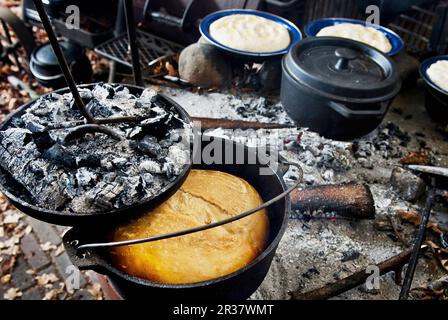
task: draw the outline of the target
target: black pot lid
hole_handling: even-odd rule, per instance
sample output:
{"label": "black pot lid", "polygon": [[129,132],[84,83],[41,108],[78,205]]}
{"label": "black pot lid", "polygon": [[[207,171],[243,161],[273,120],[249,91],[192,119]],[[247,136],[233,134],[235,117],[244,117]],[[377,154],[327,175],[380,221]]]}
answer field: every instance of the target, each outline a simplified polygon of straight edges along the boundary
{"label": "black pot lid", "polygon": [[367,45],[351,40],[333,37],[315,37],[306,39],[296,44],[286,56],[283,62],[284,71],[297,81],[315,91],[332,99],[345,100],[349,99],[374,100],[384,100],[397,94],[401,86],[400,77],[392,60],[376,49]]}
{"label": "black pot lid", "polygon": [[[50,43],[47,43],[37,48],[36,48],[32,55],[33,60],[38,66],[56,67],[60,68],[56,57]],[[82,47],[72,42],[61,40],[63,41],[59,41],[59,44],[67,61],[69,65],[75,61],[76,61],[83,55],[84,51]]]}

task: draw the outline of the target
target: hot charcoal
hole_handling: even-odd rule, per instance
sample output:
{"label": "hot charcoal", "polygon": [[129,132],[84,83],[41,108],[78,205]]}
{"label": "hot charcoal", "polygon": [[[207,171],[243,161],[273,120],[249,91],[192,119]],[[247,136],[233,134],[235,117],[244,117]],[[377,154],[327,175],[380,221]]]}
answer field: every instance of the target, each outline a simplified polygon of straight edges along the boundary
{"label": "hot charcoal", "polygon": [[[81,96],[92,115],[97,118],[132,116],[143,120],[135,123],[122,123],[102,125],[116,134],[112,136],[103,132],[80,131],[80,134],[73,134],[74,127],[66,124],[83,124],[83,118],[73,102],[71,94],[62,94],[52,93],[42,97],[26,110],[12,119],[0,132],[0,167],[14,183],[16,189],[21,189],[20,194],[23,200],[46,209],[80,213],[90,213],[120,208],[141,202],[159,194],[180,174],[189,160],[190,152],[188,141],[191,131],[190,125],[183,122],[172,106],[154,91],[146,88],[139,97],[130,93],[128,88],[119,85],[99,84],[92,89],[80,89]],[[49,130],[62,124],[61,129]]]}

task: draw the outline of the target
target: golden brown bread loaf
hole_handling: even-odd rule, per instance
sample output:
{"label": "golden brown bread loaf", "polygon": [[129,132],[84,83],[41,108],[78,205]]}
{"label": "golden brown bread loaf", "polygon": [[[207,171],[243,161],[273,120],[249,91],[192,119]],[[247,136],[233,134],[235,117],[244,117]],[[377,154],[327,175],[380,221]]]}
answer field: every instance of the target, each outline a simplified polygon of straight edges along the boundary
{"label": "golden brown bread loaf", "polygon": [[[246,266],[264,250],[268,236],[269,224],[266,210],[262,210],[253,215],[227,225],[188,235],[149,243],[112,248],[112,260],[117,268],[131,275],[158,282],[175,284],[199,282],[227,275]],[[148,237],[182,230],[222,220],[259,206],[263,201],[255,189],[248,183],[242,179],[223,172],[204,170],[192,170],[184,184],[171,198],[151,212],[117,228],[112,235],[112,241],[118,241]]]}

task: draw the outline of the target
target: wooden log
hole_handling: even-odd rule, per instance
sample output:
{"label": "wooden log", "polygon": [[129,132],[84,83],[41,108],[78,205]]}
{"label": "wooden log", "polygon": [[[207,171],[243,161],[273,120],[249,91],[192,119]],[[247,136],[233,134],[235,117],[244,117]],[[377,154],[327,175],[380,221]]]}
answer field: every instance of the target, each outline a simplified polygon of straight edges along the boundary
{"label": "wooden log", "polygon": [[311,212],[320,210],[324,212],[333,212],[342,216],[357,219],[375,219],[375,210],[373,197],[368,186],[354,183],[347,184],[315,186],[297,190],[290,194],[292,205],[292,209],[302,212],[309,211]]}

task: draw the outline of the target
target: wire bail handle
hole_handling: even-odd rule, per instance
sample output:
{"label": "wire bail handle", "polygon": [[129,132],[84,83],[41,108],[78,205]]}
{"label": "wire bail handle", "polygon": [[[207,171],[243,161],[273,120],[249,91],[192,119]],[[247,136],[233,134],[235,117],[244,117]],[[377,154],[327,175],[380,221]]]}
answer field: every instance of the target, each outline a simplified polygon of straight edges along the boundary
{"label": "wire bail handle", "polygon": [[227,219],[205,225],[170,233],[146,238],[137,239],[113,242],[93,243],[80,245],[76,249],[80,257],[85,250],[91,249],[122,246],[138,244],[157,241],[177,237],[208,230],[214,228],[240,220],[268,207],[286,197],[297,188],[303,179],[303,171],[299,164],[286,161],[279,161],[280,164],[291,166],[299,170],[299,177],[293,185],[293,186],[280,194],[257,207]]}

